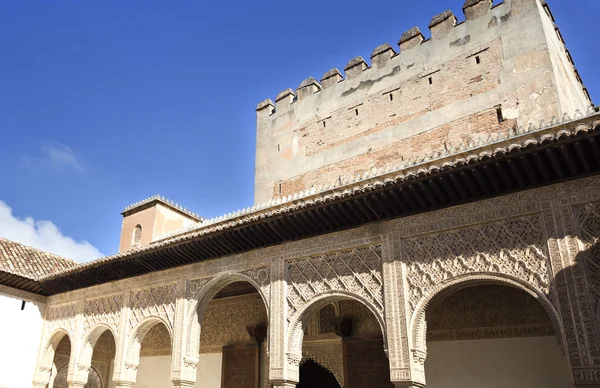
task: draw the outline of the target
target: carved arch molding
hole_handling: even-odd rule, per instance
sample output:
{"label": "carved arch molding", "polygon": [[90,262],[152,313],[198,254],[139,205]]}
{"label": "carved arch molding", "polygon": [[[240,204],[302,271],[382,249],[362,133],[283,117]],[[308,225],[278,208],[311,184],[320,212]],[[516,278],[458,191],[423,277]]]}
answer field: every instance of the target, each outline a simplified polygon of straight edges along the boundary
{"label": "carved arch molding", "polygon": [[[288,369],[291,378],[299,378],[299,367],[303,355],[311,352],[311,346],[303,346],[303,327],[306,322],[318,309],[331,302],[331,298],[345,299],[349,298],[361,301],[373,312],[379,324],[385,339],[386,332],[383,323],[383,312],[382,247],[379,243],[378,244],[292,260],[286,262],[287,301],[288,341],[287,357]],[[342,379],[341,373],[336,365],[335,359],[313,359],[331,371],[340,383]]]}
{"label": "carved arch molding", "polygon": [[[403,254],[407,261],[406,270],[406,281],[408,285],[408,307],[411,318],[412,353],[415,377],[424,381],[424,364],[426,356],[426,328],[425,313],[428,303],[438,294],[445,291],[444,284],[454,288],[461,284],[461,279],[468,281],[491,281],[502,278],[507,280],[503,283],[527,290],[543,297],[546,309],[554,311],[549,298],[549,289],[552,276],[543,217],[537,214],[456,230],[447,230],[441,232],[407,238],[402,241]],[[557,314],[550,314],[555,325],[561,325]]]}
{"label": "carved arch molding", "polygon": [[195,334],[200,332],[199,321],[202,317],[197,314],[203,314],[210,301],[222,287],[230,283],[238,281],[246,281],[254,286],[260,294],[265,306],[268,316],[270,309],[271,269],[269,265],[263,265],[258,267],[235,272],[226,273],[222,275],[214,276],[198,279],[188,280],[186,288],[186,298],[189,304],[185,317],[186,332],[185,357],[184,363],[195,369],[197,362],[195,359],[199,350],[199,336]]}

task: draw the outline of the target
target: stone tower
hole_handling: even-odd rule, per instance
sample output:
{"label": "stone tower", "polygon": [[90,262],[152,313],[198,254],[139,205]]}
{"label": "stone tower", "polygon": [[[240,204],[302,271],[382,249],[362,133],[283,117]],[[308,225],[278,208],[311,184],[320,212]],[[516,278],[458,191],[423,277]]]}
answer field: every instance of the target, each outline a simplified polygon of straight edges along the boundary
{"label": "stone tower", "polygon": [[269,98],[257,106],[257,139],[255,185],[255,204],[261,203],[314,187],[342,183],[344,177],[360,175],[372,169],[413,160],[486,138],[553,117],[574,116],[577,110],[585,112],[591,103],[545,0],[508,0],[496,6],[489,0],[467,0],[463,8],[466,21],[459,23],[450,10],[435,16],[429,25],[431,37],[427,40],[417,27],[400,35],[398,52],[386,43],[372,51],[370,67],[362,57],[353,58],[344,68],[345,78],[338,69],[329,70],[319,81],[309,76],[296,90],[286,89],[277,96],[274,104]]}

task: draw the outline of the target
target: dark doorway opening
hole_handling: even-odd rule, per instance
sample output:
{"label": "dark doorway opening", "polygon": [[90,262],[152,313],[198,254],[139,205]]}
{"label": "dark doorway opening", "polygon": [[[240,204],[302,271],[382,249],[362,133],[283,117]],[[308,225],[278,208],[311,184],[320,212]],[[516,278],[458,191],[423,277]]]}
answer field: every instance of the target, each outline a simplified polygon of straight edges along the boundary
{"label": "dark doorway opening", "polygon": [[315,362],[311,360],[308,360],[300,366],[299,377],[299,383],[297,384],[297,388],[340,388],[340,386],[332,373]]}

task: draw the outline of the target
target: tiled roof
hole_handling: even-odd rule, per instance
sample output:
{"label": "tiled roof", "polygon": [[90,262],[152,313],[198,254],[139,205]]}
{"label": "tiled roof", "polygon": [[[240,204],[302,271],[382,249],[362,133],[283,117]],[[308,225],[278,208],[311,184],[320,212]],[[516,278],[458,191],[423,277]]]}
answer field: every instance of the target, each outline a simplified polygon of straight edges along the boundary
{"label": "tiled roof", "polygon": [[38,249],[23,245],[13,241],[2,238],[0,238],[0,271],[35,280],[46,275],[51,275],[77,266],[76,262],[43,251]]}

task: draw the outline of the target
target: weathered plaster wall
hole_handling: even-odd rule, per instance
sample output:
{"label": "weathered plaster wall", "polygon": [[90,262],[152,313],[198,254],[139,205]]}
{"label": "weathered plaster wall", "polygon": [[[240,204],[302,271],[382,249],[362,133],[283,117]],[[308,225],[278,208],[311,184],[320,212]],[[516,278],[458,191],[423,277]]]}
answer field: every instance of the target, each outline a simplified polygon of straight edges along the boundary
{"label": "weathered plaster wall", "polygon": [[482,387],[491,388],[521,387],[534,388],[562,388],[571,386],[566,359],[562,356],[554,337],[534,337],[532,338],[522,338],[464,341],[448,341],[432,342],[428,344],[428,354],[425,367],[428,388],[478,388]]}
{"label": "weathered plaster wall", "polygon": [[[584,101],[581,83],[577,81],[554,31],[549,35],[543,25],[552,22],[536,0],[508,0],[473,20],[468,20],[392,57],[383,65],[374,65],[361,71],[346,74],[347,78],[306,94],[299,88],[297,102],[287,97],[279,100],[272,115],[270,106],[257,111],[257,144],[255,190],[255,203],[260,203],[322,184],[331,183],[344,176],[360,174],[373,168],[423,156],[488,134],[508,131],[516,125],[524,127],[580,109],[584,113],[589,102]],[[500,105],[505,121],[499,122],[494,109]]]}
{"label": "weathered plaster wall", "polygon": [[45,307],[44,303],[27,301],[25,310],[21,310],[22,299],[0,292],[0,309],[1,313],[0,320],[0,387],[15,388],[31,386],[42,332],[43,318]]}

